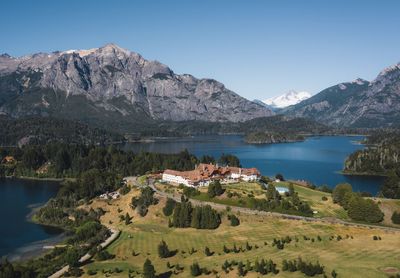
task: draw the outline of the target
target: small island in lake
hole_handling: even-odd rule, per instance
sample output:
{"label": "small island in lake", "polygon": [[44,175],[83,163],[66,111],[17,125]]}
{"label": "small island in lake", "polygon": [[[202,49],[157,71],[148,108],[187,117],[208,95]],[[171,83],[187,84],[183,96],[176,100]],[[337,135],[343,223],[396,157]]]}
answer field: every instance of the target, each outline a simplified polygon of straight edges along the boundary
{"label": "small island in lake", "polygon": [[282,143],[286,143],[304,141],[305,137],[301,135],[297,134],[288,133],[268,132],[254,132],[247,135],[246,135],[244,139],[246,143],[255,144],[263,144]]}

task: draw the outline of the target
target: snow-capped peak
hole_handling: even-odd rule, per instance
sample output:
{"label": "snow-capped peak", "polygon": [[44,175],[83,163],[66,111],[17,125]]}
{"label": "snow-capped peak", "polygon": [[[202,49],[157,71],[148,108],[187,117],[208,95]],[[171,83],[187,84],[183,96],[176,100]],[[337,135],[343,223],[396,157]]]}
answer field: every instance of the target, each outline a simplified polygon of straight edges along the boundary
{"label": "snow-capped peak", "polygon": [[62,54],[69,54],[76,53],[80,56],[83,57],[88,55],[98,50],[98,48],[91,48],[93,49],[81,50],[74,50],[76,49],[67,50],[60,53]]}
{"label": "snow-capped peak", "polygon": [[283,108],[289,106],[294,105],[302,101],[311,97],[311,94],[307,92],[303,91],[299,92],[292,90],[284,94],[279,96],[267,99],[263,101],[266,104],[275,108]]}

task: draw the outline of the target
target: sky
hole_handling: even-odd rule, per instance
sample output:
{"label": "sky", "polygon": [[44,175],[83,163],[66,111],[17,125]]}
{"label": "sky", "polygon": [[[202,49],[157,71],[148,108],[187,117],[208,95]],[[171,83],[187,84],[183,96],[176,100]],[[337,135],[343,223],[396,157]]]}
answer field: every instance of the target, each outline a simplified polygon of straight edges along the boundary
{"label": "sky", "polygon": [[263,99],[281,94],[289,90],[307,91],[313,94],[335,84],[360,78],[371,80],[385,67],[400,62],[400,1],[380,0],[373,1],[365,0],[241,0],[183,0],[179,1],[171,0],[123,1],[79,0],[39,0],[2,0],[0,7],[0,53],[7,53],[13,56],[60,50],[93,48],[112,43],[141,54],[146,59],[159,61],[167,65],[176,73],[189,73],[199,78],[212,78],[224,83],[226,87],[249,99]]}

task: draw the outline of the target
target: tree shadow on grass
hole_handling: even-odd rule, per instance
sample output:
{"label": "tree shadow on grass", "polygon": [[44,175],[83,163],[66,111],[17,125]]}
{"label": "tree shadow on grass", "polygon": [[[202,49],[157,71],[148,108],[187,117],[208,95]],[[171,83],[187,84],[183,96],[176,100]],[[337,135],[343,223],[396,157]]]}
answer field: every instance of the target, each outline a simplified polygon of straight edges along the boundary
{"label": "tree shadow on grass", "polygon": [[173,272],[172,271],[168,271],[163,273],[162,273],[158,275],[157,274],[157,278],[168,278],[172,276]]}

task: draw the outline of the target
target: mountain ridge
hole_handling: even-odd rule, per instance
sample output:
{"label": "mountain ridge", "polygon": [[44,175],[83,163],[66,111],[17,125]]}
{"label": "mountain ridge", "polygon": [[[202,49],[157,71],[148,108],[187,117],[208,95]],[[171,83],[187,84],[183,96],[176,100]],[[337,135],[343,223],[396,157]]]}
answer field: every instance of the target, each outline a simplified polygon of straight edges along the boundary
{"label": "mountain ridge", "polygon": [[296,117],[305,117],[337,127],[373,128],[378,127],[400,127],[400,64],[398,63],[382,70],[374,80],[369,81],[359,78],[350,82],[343,82],[327,88],[312,97],[297,104],[283,109],[280,113]]}
{"label": "mountain ridge", "polygon": [[[85,50],[56,51],[51,53],[38,53],[15,58],[4,54],[0,56],[0,113],[15,117],[34,115],[69,117],[87,122],[96,122],[100,125],[103,120],[111,123],[117,120],[128,122],[159,121],[182,121],[195,120],[215,122],[238,122],[273,115],[272,111],[248,100],[228,89],[221,83],[213,79],[198,79],[189,74],[176,74],[167,66],[157,61],[146,60],[139,54],[122,48],[114,44],[108,44],[102,47]],[[71,109],[76,111],[71,115]]]}

